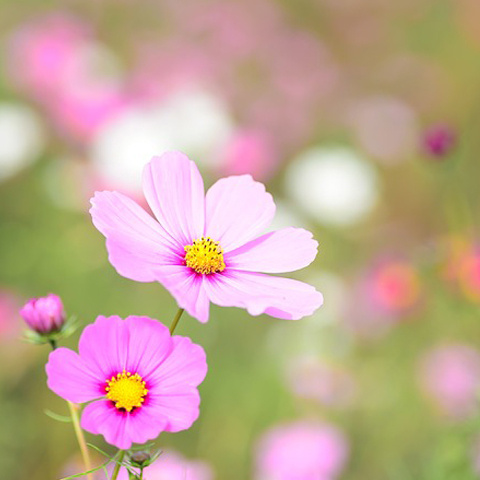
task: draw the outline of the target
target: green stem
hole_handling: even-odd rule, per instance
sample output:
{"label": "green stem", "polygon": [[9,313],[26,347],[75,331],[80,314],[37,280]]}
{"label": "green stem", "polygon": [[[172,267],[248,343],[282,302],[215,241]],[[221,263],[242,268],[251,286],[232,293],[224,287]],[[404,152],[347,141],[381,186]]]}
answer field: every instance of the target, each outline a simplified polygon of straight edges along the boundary
{"label": "green stem", "polygon": [[180,308],[177,312],[174,318],[170,327],[170,333],[172,336],[175,330],[184,311],[185,310]]}
{"label": "green stem", "polygon": [[125,450],[120,450],[120,455],[118,460],[116,464],[112,475],[111,480],[116,480],[121,466],[121,464],[125,455]]}
{"label": "green stem", "polygon": [[[81,452],[86,471],[90,471],[92,467],[87,446],[83,432],[80,426],[79,418],[78,413],[78,408],[73,402],[67,401],[69,408],[75,433]],[[87,476],[87,480],[92,480],[93,478],[90,472]]]}
{"label": "green stem", "polygon": [[[80,426],[79,418],[78,413],[78,408],[73,402],[67,401],[70,412],[75,433],[80,449],[86,471],[92,470],[90,458],[87,446],[83,431]],[[54,351],[57,347],[56,341],[50,338],[49,343]],[[92,473],[87,473],[87,480],[93,480]]]}

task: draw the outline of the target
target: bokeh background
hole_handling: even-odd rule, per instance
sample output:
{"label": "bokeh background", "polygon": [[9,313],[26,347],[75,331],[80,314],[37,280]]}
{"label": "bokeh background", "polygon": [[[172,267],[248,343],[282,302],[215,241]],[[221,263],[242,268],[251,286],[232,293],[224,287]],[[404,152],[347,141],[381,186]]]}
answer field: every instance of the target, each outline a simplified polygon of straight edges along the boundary
{"label": "bokeh background", "polygon": [[[177,331],[206,347],[210,371],[201,389],[202,415],[189,432],[161,435],[158,445],[209,465],[208,480],[257,480],[468,480],[480,477],[480,425],[477,400],[480,383],[480,246],[478,242],[480,127],[480,5],[477,0],[209,0],[71,0],[63,2],[20,0],[0,3],[0,477],[12,480],[49,480],[80,471],[71,424],[53,421],[44,411],[67,415],[66,403],[46,389],[44,367],[49,349],[21,341],[23,325],[17,311],[28,298],[54,292],[61,296],[68,312],[86,326],[99,314],[147,314],[169,325],[177,307],[161,285],[135,283],[119,276],[109,264],[103,238],[89,221],[89,199],[95,190],[117,189],[143,202],[139,181],[143,165],[154,155],[169,149],[182,150],[198,163],[208,185],[224,175],[250,173],[273,193],[278,207],[275,227],[291,225],[312,229],[321,246],[315,263],[294,276],[313,284],[325,295],[325,304],[314,316],[295,322],[249,316],[244,310],[212,308],[211,321],[204,326],[185,315]],[[88,440],[111,453],[100,437],[88,436]],[[80,331],[64,343],[75,349]]]}

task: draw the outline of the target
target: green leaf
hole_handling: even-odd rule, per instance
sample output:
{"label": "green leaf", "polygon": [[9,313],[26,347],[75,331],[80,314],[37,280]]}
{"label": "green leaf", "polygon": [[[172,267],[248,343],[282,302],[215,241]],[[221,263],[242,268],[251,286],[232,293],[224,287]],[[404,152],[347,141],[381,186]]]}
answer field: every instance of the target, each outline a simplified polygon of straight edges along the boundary
{"label": "green leaf", "polygon": [[72,422],[72,421],[71,417],[57,414],[47,409],[45,409],[44,412],[46,415],[53,419],[58,421],[67,423]]}

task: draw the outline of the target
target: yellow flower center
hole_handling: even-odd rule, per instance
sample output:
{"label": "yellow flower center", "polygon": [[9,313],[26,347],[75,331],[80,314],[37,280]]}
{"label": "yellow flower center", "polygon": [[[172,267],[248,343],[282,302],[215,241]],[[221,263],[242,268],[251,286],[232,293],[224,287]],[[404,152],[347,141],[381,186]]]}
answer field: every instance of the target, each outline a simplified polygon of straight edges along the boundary
{"label": "yellow flower center", "polygon": [[188,245],[184,247],[186,253],[185,260],[187,266],[191,268],[196,272],[200,274],[209,274],[221,272],[225,269],[225,265],[223,255],[223,251],[218,242],[213,241],[210,237],[203,237],[193,241],[192,245]]}
{"label": "yellow flower center", "polygon": [[132,375],[130,372],[123,371],[110,379],[106,381],[107,385],[106,390],[106,397],[114,402],[117,409],[123,409],[130,413],[134,407],[141,407],[145,397],[148,391],[145,387],[146,385],[141,376],[136,373]]}

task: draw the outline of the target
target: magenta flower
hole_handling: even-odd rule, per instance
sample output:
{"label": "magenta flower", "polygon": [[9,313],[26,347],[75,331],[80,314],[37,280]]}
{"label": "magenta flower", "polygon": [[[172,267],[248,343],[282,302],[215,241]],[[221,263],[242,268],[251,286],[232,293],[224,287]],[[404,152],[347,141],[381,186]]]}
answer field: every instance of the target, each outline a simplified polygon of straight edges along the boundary
{"label": "magenta flower", "polygon": [[59,331],[65,323],[65,317],[64,308],[60,297],[54,294],[49,294],[44,297],[34,298],[30,299],[20,310],[20,314],[30,328],[39,334],[43,335]]}
{"label": "magenta flower", "polygon": [[260,480],[333,480],[339,476],[345,466],[347,460],[349,447],[346,438],[338,429],[330,425],[321,423],[304,421],[299,421],[288,424],[276,426],[267,432],[261,439],[257,453],[256,472],[254,478]]}
{"label": "magenta flower", "polygon": [[323,303],[322,295],[311,286],[292,279],[270,276],[265,273],[291,272],[309,265],[315,258],[318,244],[306,229],[286,228],[259,236],[269,225],[276,211],[273,199],[262,184],[254,181],[249,175],[234,176],[218,180],[205,195],[203,181],[195,164],[180,152],[168,152],[160,157],[155,157],[144,169],[143,188],[146,199],[156,217],[156,221],[132,200],[117,192],[97,192],[92,201],[91,215],[95,226],[106,236],[110,262],[121,275],[136,281],[162,283],[188,313],[202,322],[208,322],[210,301],[220,306],[246,308],[251,315],[267,314],[282,319],[299,319],[314,312]]}
{"label": "magenta flower", "polygon": [[178,336],[171,337],[167,328],[157,321],[146,317],[129,316],[125,321],[117,316],[106,317],[100,316],[95,323],[86,327],[79,340],[79,355],[67,348],[59,348],[51,353],[46,368],[49,388],[62,398],[75,403],[91,402],[84,408],[81,420],[81,427],[94,434],[102,434],[107,442],[121,449],[129,449],[133,443],[143,443],[158,436],[161,431],[175,432],[189,428],[198,416],[200,399],[197,387],[203,380],[207,371],[205,353],[201,347],[192,343],[189,338]]}

